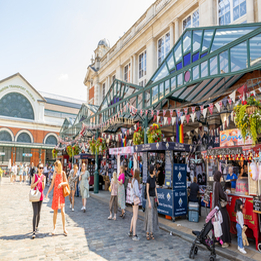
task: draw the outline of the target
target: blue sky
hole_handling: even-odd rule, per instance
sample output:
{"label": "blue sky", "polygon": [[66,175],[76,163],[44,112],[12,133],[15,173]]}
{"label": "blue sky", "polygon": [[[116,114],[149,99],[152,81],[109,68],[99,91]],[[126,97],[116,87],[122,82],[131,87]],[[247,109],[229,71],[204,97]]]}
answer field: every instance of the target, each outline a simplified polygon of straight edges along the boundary
{"label": "blue sky", "polygon": [[96,47],[99,40],[105,38],[109,40],[112,46],[135,22],[147,9],[155,0],[43,0],[0,0],[0,32],[1,36],[0,53],[0,80],[16,73],[20,72],[37,90],[54,93],[79,99],[86,100],[86,89],[83,84],[83,80],[93,52]]}

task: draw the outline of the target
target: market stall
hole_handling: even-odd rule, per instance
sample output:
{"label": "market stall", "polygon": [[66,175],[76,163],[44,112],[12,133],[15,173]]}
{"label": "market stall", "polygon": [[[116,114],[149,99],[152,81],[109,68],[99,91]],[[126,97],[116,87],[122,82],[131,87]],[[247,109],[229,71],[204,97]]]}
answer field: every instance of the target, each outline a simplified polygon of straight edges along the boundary
{"label": "market stall", "polygon": [[134,153],[138,152],[142,153],[143,163],[143,194],[142,192],[143,198],[142,202],[144,209],[146,200],[144,192],[148,174],[148,166],[154,162],[154,164],[158,154],[164,154],[164,164],[165,178],[164,185],[160,187],[157,185],[157,191],[159,203],[158,209],[158,213],[171,217],[174,222],[176,217],[181,216],[185,216],[187,213],[187,165],[185,164],[185,160],[187,153],[193,152],[194,148],[192,145],[172,142],[159,142],[155,143],[139,145],[134,146]]}
{"label": "market stall", "polygon": [[[256,249],[261,251],[261,244],[258,243],[261,241],[261,234],[260,217],[261,211],[260,204],[261,200],[260,199],[261,180],[254,178],[251,168],[254,165],[259,164],[259,158],[253,157],[254,149],[249,147],[224,147],[213,149],[207,151],[207,169],[208,183],[212,189],[213,176],[216,170],[221,171],[223,178],[223,186],[228,172],[228,168],[232,166],[235,173],[238,177],[236,181],[236,189],[231,188],[231,193],[228,193],[227,209],[230,217],[231,225],[230,233],[237,234],[236,225],[236,214],[234,211],[235,203],[237,199],[241,199],[243,203],[244,224],[248,227],[246,234],[249,238],[254,238],[256,243]],[[247,177],[241,177],[243,171],[247,171]],[[243,169],[243,163],[247,163],[247,168]],[[211,206],[212,204],[212,193],[211,195]]]}

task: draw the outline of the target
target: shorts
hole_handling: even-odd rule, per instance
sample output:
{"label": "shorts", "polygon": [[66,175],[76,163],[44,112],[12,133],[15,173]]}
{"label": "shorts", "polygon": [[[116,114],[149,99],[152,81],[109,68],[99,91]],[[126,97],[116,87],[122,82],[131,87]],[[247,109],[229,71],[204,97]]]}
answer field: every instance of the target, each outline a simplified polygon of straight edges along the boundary
{"label": "shorts", "polygon": [[23,176],[26,176],[26,172],[23,172]]}

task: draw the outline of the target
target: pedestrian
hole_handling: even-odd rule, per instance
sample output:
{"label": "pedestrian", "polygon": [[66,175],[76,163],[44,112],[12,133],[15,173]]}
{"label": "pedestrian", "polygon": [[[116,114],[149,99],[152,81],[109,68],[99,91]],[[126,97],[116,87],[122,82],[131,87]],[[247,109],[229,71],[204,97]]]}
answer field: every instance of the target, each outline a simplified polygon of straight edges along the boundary
{"label": "pedestrian", "polygon": [[86,210],[86,206],[87,198],[89,198],[89,190],[90,174],[88,170],[86,170],[86,165],[84,162],[82,165],[81,171],[79,176],[80,186],[80,190],[82,198],[82,202],[83,206],[81,209],[84,213]]}
{"label": "pedestrian", "polygon": [[12,185],[15,181],[15,163],[13,163],[11,169],[11,175],[10,173],[11,178],[10,181]]}
{"label": "pedestrian", "polygon": [[18,175],[20,178],[20,184],[22,184],[22,181],[24,169],[22,162],[21,161],[18,169]]}
{"label": "pedestrian", "polygon": [[234,210],[236,214],[236,218],[237,224],[236,223],[237,234],[238,240],[237,238],[238,245],[238,249],[241,253],[245,254],[247,253],[244,248],[243,243],[242,234],[242,230],[244,226],[244,219],[242,211],[243,207],[243,202],[239,199],[237,199],[235,203],[235,208]]}
{"label": "pedestrian", "polygon": [[74,213],[74,199],[75,193],[77,182],[78,177],[77,176],[78,168],[77,163],[76,165],[75,163],[73,168],[70,172],[68,179],[68,181],[70,189],[70,193],[69,197],[70,203],[70,207]]}
{"label": "pedestrian", "polygon": [[29,170],[30,174],[30,183],[31,185],[31,180],[33,176],[36,172],[33,161],[31,164],[30,171]]}
{"label": "pedestrian", "polygon": [[120,217],[125,218],[125,189],[124,185],[125,179],[125,175],[124,171],[125,167],[122,165],[120,168],[120,174],[118,178],[118,204],[121,209],[121,213]]}
{"label": "pedestrian", "polygon": [[68,183],[67,182],[67,181],[65,172],[63,171],[61,161],[57,160],[54,165],[55,168],[53,176],[52,183],[47,193],[46,198],[48,198],[48,196],[53,187],[54,187],[53,197],[52,204],[52,209],[54,210],[53,219],[53,228],[52,235],[55,235],[56,231],[56,224],[58,209],[61,209],[62,220],[63,228],[64,235],[67,237],[68,233],[65,226],[65,212],[64,208],[65,204],[65,199],[63,195],[63,190],[62,186]]}
{"label": "pedestrian", "polygon": [[15,183],[16,181],[18,169],[16,164],[14,164],[14,178],[13,182]]}
{"label": "pedestrian", "polygon": [[111,194],[109,206],[110,208],[110,216],[108,218],[110,221],[112,218],[112,212],[114,212],[114,215],[113,220],[116,220],[117,208],[118,203],[117,205],[118,197],[117,198],[118,191],[118,185],[117,178],[117,174],[114,170],[113,174],[113,178],[111,180]]}
{"label": "pedestrian", "polygon": [[3,172],[2,168],[0,166],[0,184],[1,186]]}
{"label": "pedestrian", "polygon": [[33,232],[32,239],[34,239],[36,235],[36,232],[40,231],[38,229],[39,224],[41,208],[44,196],[43,193],[43,191],[45,187],[45,177],[43,174],[43,164],[39,163],[38,168],[38,173],[34,174],[33,179],[32,177],[31,189],[38,189],[41,194],[40,200],[37,202],[32,202],[33,212]]}
{"label": "pedestrian", "polygon": [[151,240],[150,239],[154,240],[154,234],[153,236],[154,231],[158,229],[158,216],[157,209],[158,199],[156,185],[156,170],[154,166],[150,164],[150,174],[147,179],[146,186],[146,193],[147,197],[145,211],[144,227],[146,232],[146,236],[147,240]]}
{"label": "pedestrian", "polygon": [[48,164],[46,164],[44,168],[43,173],[45,176],[47,181],[48,175]]}
{"label": "pedestrian", "polygon": [[220,182],[221,178],[222,175],[220,171],[216,171],[214,175],[213,192],[212,205],[212,209],[213,209],[217,206],[218,206],[221,212],[223,220],[222,224],[221,224],[223,236],[222,234],[221,239],[223,241],[222,248],[227,248],[231,242],[230,227],[230,219],[227,211],[226,206],[221,207],[220,199],[225,200],[223,201],[227,202],[227,196],[225,192],[223,190]]}
{"label": "pedestrian", "polygon": [[129,236],[135,241],[139,241],[139,237],[137,235],[136,230],[136,226],[138,217],[138,213],[139,205],[141,201],[141,196],[139,188],[140,175],[140,171],[137,169],[135,169],[134,174],[134,176],[131,183],[131,188],[132,194],[131,192],[132,198],[132,204],[133,212],[133,216],[131,220]]}
{"label": "pedestrian", "polygon": [[26,183],[26,178],[28,170],[27,164],[25,162],[24,164],[23,177],[23,183]]}

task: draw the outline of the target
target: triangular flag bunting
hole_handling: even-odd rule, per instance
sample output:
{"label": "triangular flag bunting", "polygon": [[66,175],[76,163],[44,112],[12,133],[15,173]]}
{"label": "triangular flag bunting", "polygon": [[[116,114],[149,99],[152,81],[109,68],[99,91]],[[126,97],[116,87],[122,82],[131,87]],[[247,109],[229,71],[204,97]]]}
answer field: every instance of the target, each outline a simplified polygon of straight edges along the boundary
{"label": "triangular flag bunting", "polygon": [[[160,116],[157,116],[157,122],[158,124],[160,120]],[[156,117],[156,116],[155,115],[155,117]]]}
{"label": "triangular flag bunting", "polygon": [[186,116],[188,111],[188,110],[187,106],[185,109],[184,107],[184,112]]}
{"label": "triangular flag bunting", "polygon": [[236,90],[232,92],[229,96],[232,100],[234,104],[235,102],[236,94]]}
{"label": "triangular flag bunting", "polygon": [[147,117],[148,111],[148,110],[145,110],[145,114]]}
{"label": "triangular flag bunting", "polygon": [[165,117],[164,118],[164,125],[168,124],[167,123],[167,119],[169,118]]}
{"label": "triangular flag bunting", "polygon": [[207,109],[206,107],[203,111],[203,117],[206,118],[207,110]]}
{"label": "triangular flag bunting", "polygon": [[153,120],[155,122],[157,117],[158,116],[154,115]]}
{"label": "triangular flag bunting", "polygon": [[171,139],[174,143],[174,136],[172,136]]}
{"label": "triangular flag bunting", "polygon": [[199,121],[201,113],[200,111],[196,111],[196,115],[198,120]]}
{"label": "triangular flag bunting", "polygon": [[171,122],[171,118],[169,117],[168,117],[168,124],[169,126]]}
{"label": "triangular flag bunting", "polygon": [[195,108],[197,107],[191,107],[192,111],[192,113],[195,113]]}
{"label": "triangular flag bunting", "polygon": [[218,111],[219,113],[220,111],[220,106],[218,102],[215,104],[215,105]]}
{"label": "triangular flag bunting", "polygon": [[163,115],[165,118],[166,111],[167,110],[163,110]]}
{"label": "triangular flag bunting", "polygon": [[191,114],[187,114],[186,116],[186,120],[188,124],[189,123],[190,115]]}
{"label": "triangular flag bunting", "polygon": [[210,103],[208,109],[209,107],[209,111],[212,116],[213,113],[213,107],[214,109],[213,103]]}
{"label": "triangular flag bunting", "polygon": [[172,125],[174,125],[176,121],[176,117],[172,117]]}
{"label": "triangular flag bunting", "polygon": [[175,110],[172,109],[168,111],[170,111],[170,117],[174,116],[173,115],[173,111]]}
{"label": "triangular flag bunting", "polygon": [[196,114],[197,113],[193,113],[191,114],[192,122],[194,122]]}
{"label": "triangular flag bunting", "polygon": [[181,124],[183,124],[185,117],[186,116],[181,116],[180,118],[181,120]]}
{"label": "triangular flag bunting", "polygon": [[204,106],[205,105],[201,105],[200,107],[200,111],[202,115],[203,114]]}

